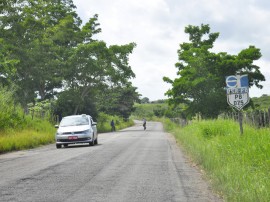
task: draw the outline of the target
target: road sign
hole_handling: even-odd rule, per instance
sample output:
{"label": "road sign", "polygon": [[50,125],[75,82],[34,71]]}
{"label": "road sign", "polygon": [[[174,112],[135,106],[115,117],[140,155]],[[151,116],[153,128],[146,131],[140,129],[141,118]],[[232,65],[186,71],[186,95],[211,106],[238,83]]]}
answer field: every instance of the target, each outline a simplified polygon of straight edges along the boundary
{"label": "road sign", "polygon": [[236,109],[241,110],[244,106],[248,104],[250,99],[249,96],[249,87],[248,76],[246,75],[232,75],[227,77],[226,76],[227,95],[227,100],[228,104],[236,108]]}
{"label": "road sign", "polygon": [[249,96],[249,87],[248,76],[246,75],[233,75],[226,77],[227,96],[227,100],[228,104],[237,109],[238,109],[238,113],[241,136],[243,133],[243,129],[242,114],[241,110],[244,106],[248,104],[250,99]]}
{"label": "road sign", "polygon": [[234,88],[249,87],[248,82],[248,75],[233,75],[226,77],[226,82],[227,88]]}
{"label": "road sign", "polygon": [[227,100],[228,104],[234,107],[239,110],[241,110],[244,106],[248,104],[250,99],[249,97],[248,88],[236,88],[232,89],[227,89]]}

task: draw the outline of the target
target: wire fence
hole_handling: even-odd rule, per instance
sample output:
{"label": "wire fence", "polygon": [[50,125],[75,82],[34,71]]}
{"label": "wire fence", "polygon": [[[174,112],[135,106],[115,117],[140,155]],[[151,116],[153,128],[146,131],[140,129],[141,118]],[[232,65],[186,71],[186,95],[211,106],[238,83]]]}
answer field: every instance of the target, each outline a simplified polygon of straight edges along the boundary
{"label": "wire fence", "polygon": [[180,118],[170,118],[170,120],[176,124],[181,125],[179,126],[183,127],[191,123],[191,121],[186,119]]}
{"label": "wire fence", "polygon": [[[254,126],[258,128],[266,127],[270,127],[270,108],[267,110],[256,110],[249,112],[242,112],[243,116],[243,123]],[[239,116],[238,112],[228,112],[230,113],[225,113],[220,115],[219,117],[221,118],[228,119],[232,119],[236,121],[240,120],[239,119],[238,114]]]}
{"label": "wire fence", "polygon": [[[267,110],[257,110],[245,112],[246,111],[242,112],[243,123],[259,128],[268,127],[270,127],[270,108]],[[234,111],[236,112],[231,112],[223,113],[219,115],[219,118],[224,119],[230,119],[238,122],[239,118],[239,114],[238,111]],[[191,123],[193,121],[181,118],[171,118],[171,121],[183,127]],[[195,120],[199,121],[202,120],[201,116],[199,115],[198,114],[195,118]]]}

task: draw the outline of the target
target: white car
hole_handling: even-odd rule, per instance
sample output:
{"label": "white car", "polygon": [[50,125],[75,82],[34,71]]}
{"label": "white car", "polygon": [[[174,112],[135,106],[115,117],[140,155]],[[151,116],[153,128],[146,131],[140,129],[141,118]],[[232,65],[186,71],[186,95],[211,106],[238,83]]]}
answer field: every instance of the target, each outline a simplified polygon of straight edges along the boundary
{"label": "white car", "polygon": [[54,127],[58,128],[56,134],[55,133],[56,147],[58,149],[62,147],[62,144],[65,148],[66,147],[70,144],[86,143],[90,145],[91,146],[95,146],[93,145],[98,144],[97,123],[93,121],[92,117],[88,115],[84,114],[80,115],[77,115],[67,116],[62,119],[59,126],[57,125]]}

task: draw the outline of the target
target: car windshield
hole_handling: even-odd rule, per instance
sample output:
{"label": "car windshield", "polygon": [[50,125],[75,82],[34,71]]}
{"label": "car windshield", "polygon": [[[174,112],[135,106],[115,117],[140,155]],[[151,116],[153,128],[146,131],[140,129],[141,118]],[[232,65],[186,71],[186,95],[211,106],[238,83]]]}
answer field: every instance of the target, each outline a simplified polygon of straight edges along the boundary
{"label": "car windshield", "polygon": [[61,127],[72,126],[84,125],[88,125],[89,124],[88,119],[87,117],[67,117],[63,118],[60,124]]}

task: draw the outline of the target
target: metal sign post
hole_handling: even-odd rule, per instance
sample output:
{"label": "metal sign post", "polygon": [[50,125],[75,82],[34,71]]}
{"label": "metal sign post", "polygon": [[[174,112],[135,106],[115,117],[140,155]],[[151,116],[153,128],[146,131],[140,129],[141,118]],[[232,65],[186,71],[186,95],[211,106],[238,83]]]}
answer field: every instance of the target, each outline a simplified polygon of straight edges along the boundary
{"label": "metal sign post", "polygon": [[238,117],[240,126],[240,130],[241,136],[243,133],[242,114],[241,110],[242,110],[244,106],[248,104],[250,100],[249,95],[249,87],[248,76],[246,75],[233,75],[226,77],[227,93],[227,101],[229,105],[237,109],[238,111]]}

